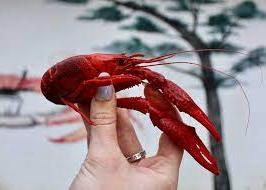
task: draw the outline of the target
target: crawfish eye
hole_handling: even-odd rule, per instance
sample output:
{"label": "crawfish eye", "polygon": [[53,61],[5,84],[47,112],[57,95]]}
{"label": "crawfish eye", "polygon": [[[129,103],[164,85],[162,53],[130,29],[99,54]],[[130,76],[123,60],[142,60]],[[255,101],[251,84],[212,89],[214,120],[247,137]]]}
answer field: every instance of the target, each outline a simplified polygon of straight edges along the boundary
{"label": "crawfish eye", "polygon": [[123,59],[118,59],[117,62],[118,65],[121,66],[125,65],[125,60]]}

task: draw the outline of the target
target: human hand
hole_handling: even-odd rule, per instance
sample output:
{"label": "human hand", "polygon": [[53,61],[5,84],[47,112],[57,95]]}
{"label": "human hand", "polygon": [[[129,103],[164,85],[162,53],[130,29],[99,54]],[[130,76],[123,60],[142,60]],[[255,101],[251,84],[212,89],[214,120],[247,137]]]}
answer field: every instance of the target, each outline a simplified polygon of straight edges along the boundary
{"label": "human hand", "polygon": [[[164,134],[160,135],[159,148],[157,153],[154,157],[145,158],[133,163],[129,163],[126,158],[140,152],[142,148],[133,127],[128,118],[126,110],[116,108],[116,99],[113,86],[107,86],[98,88],[95,98],[92,99],[91,106],[85,105],[80,105],[81,110],[88,115],[90,114],[90,118],[94,123],[93,127],[85,124],[88,135],[88,153],[83,163],[79,172],[71,184],[70,190],[86,190],[90,189],[97,190],[113,189],[120,190],[176,190],[178,182],[179,169],[182,159],[183,151],[170,141],[170,139]],[[106,76],[103,72],[100,76]]]}

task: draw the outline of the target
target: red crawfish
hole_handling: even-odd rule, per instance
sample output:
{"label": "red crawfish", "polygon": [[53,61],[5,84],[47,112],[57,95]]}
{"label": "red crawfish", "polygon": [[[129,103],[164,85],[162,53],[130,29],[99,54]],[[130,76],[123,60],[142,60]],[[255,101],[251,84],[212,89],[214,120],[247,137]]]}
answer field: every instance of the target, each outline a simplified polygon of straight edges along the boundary
{"label": "red crawfish", "polygon": [[[90,103],[91,99],[95,95],[97,87],[113,84],[116,92],[143,83],[145,84],[144,92],[145,98],[139,97],[133,97],[117,98],[117,105],[118,107],[136,110],[149,115],[152,123],[165,133],[178,146],[185,149],[198,163],[208,170],[217,175],[219,172],[215,158],[211,155],[206,147],[196,133],[194,128],[183,123],[177,113],[177,110],[188,114],[202,124],[212,135],[218,142],[221,138],[214,125],[186,92],[176,84],[166,78],[162,75],[147,68],[148,64],[161,61],[172,57],[176,54],[169,54],[149,59],[145,59],[143,54],[134,54],[130,55],[124,54],[104,54],[96,53],[94,54],[73,56],[62,61],[56,64],[46,71],[42,78],[41,85],[41,90],[46,98],[56,104],[68,105],[76,111],[90,124],[92,123],[88,116],[82,113],[75,104],[77,103],[86,104]],[[111,75],[108,77],[98,77],[101,72],[106,72]]]}

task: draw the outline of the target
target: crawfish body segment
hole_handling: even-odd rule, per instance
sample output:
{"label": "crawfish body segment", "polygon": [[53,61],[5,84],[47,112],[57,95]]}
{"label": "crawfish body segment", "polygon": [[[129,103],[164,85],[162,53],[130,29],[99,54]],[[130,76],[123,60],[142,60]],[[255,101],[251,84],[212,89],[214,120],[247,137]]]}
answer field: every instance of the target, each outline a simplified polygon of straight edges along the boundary
{"label": "crawfish body segment", "polygon": [[[145,82],[144,80],[148,81],[144,89],[145,98],[139,97],[133,97],[117,99],[117,106],[122,108],[133,109],[141,112],[145,114],[148,113],[153,124],[163,131],[177,145],[183,148],[200,164],[214,174],[218,174],[218,168],[215,160],[197,135],[194,128],[183,123],[178,111],[185,112],[205,126],[216,140],[220,140],[220,136],[212,123],[200,108],[196,104],[192,99],[183,89],[160,74],[149,69],[138,66],[140,64],[156,62],[170,57],[168,55],[150,59],[143,59],[141,54],[136,54],[129,56],[122,54],[90,54],[92,55],[75,56],[58,63],[48,70],[44,75],[42,79],[41,88],[43,93],[47,99],[57,104],[66,104],[81,114],[82,117],[89,123],[91,123],[90,119],[75,106],[75,103],[89,103],[95,94],[97,87],[113,84],[116,92]],[[111,77],[97,77],[102,72],[108,72]]]}

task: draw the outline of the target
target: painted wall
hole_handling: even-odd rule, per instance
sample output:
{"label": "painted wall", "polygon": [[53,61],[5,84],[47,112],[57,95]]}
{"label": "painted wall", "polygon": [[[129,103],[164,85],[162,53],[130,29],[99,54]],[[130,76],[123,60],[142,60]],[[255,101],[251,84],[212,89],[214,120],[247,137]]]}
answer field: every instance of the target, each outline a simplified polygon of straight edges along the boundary
{"label": "painted wall", "polygon": [[[132,34],[116,30],[116,25],[111,25],[101,22],[78,22],[75,18],[85,11],[85,7],[54,3],[42,0],[0,0],[0,73],[9,73],[20,74],[24,69],[28,69],[31,76],[41,76],[45,70],[55,62],[71,55],[90,53],[96,51],[97,47],[103,46],[115,39],[126,38]],[[66,189],[77,172],[86,153],[86,145],[85,141],[79,143],[64,145],[56,145],[47,141],[47,137],[54,137],[71,131],[81,126],[81,123],[62,127],[48,128],[44,126],[25,129],[14,129],[0,128],[0,189],[7,190],[60,190]],[[250,126],[246,136],[245,131],[247,119],[247,106],[240,88],[220,90],[223,108],[226,151],[233,182],[233,190],[252,189],[261,190],[266,189],[266,150],[264,146],[266,142],[265,137],[266,130],[264,118],[265,112],[266,82],[260,83],[260,72],[257,68],[241,74],[240,80],[245,82],[245,88],[247,92],[251,108]],[[181,171],[180,184],[180,189],[211,189],[211,175],[203,169],[193,160],[189,156],[185,155]],[[257,20],[246,24],[246,28],[240,31],[238,36],[233,37],[233,41],[237,41],[241,45],[248,47],[247,50],[266,44],[266,22]],[[177,74],[167,69],[161,67],[156,69],[186,89],[201,107],[205,106],[203,90],[194,87],[200,84],[187,76]],[[159,131],[152,126],[145,116],[137,115],[147,128],[142,131],[137,129],[142,143],[150,156],[156,152]],[[26,100],[22,112],[31,113],[50,109],[54,106],[39,95],[30,93],[24,93],[20,95]],[[230,57],[221,57],[216,57],[216,67],[220,69],[226,68],[235,61]],[[153,42],[161,39],[151,35],[142,34],[146,41]],[[202,139],[207,140],[206,132],[199,126],[198,130]],[[199,125],[189,117],[184,116],[186,122],[191,125]],[[129,92],[136,95],[142,90],[136,88]],[[258,1],[261,7],[266,11],[266,2]],[[0,102],[0,109],[5,109],[6,104]],[[265,78],[266,72],[265,66],[262,71]]]}

